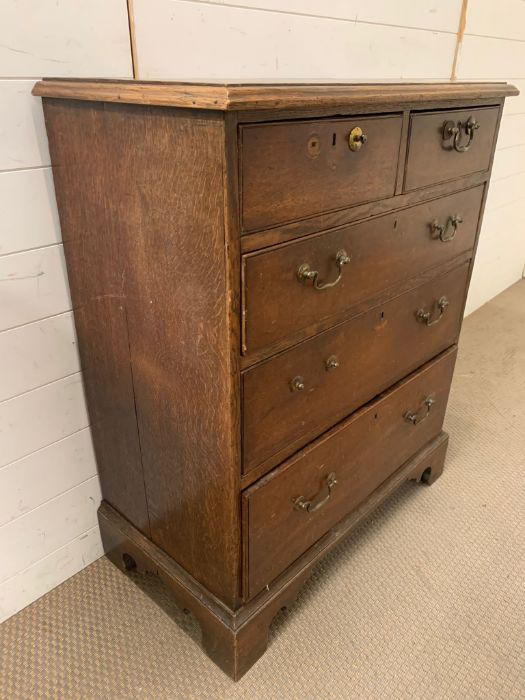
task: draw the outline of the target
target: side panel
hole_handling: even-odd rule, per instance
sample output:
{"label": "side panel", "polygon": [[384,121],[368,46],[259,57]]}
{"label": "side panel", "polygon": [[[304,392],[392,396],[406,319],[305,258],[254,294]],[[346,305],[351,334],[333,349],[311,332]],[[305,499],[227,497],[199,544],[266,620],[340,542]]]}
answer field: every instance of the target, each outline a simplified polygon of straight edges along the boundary
{"label": "side panel", "polygon": [[216,595],[232,606],[237,598],[240,542],[239,505],[238,419],[232,408],[238,388],[238,367],[234,366],[231,339],[236,327],[230,285],[224,222],[224,122],[221,114],[153,107],[47,100],[45,107],[55,181],[86,386],[104,498]]}

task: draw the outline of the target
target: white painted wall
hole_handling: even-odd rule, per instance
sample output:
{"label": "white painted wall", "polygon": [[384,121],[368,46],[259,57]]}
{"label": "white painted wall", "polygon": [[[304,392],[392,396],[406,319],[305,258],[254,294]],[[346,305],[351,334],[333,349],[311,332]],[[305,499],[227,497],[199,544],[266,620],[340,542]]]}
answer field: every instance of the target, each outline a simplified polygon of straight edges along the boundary
{"label": "white painted wall", "polygon": [[[40,100],[29,95],[34,81],[43,75],[87,77],[133,77],[126,0],[38,0],[3,0],[0,6],[0,288],[0,620],[5,619],[101,555],[101,545],[95,518],[100,495],[83,394]],[[240,0],[236,3],[189,0],[133,0],[138,76],[142,79],[172,79],[241,78],[248,80],[448,80],[451,76],[462,0],[401,0],[395,3],[384,0]],[[508,101],[494,168],[494,174],[468,306],[471,311],[520,278],[525,261],[525,238],[520,210],[525,198],[525,94]],[[525,87],[525,4],[520,0],[503,0],[497,6],[487,0],[469,0],[466,33],[458,58],[457,75],[459,79],[504,79]]]}
{"label": "white painted wall", "polygon": [[523,276],[525,263],[525,224],[522,211],[525,204],[525,3],[521,0],[504,0],[498,5],[485,0],[470,0],[468,4],[466,31],[458,56],[457,77],[462,80],[504,80],[514,83],[521,91],[521,96],[507,100],[501,125],[492,177],[466,311],[470,313]]}
{"label": "white painted wall", "polygon": [[48,151],[40,101],[29,94],[36,79],[44,75],[71,76],[132,77],[126,0],[92,0],[83,3],[72,0],[2,0],[0,7],[0,503],[0,621],[7,618],[100,556],[102,551],[96,516],[100,493],[83,392]]}

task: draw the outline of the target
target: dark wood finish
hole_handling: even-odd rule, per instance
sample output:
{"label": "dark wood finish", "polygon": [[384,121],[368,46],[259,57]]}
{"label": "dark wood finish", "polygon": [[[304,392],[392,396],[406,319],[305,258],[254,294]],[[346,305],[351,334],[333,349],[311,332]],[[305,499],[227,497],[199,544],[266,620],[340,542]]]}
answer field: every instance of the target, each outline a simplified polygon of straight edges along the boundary
{"label": "dark wood finish", "polygon": [[[81,103],[47,100],[45,109],[64,244],[81,350],[85,359],[88,408],[99,433],[94,435],[104,494],[126,517],[139,522],[126,497],[147,502],[152,540],[212,591],[233,606],[239,595],[237,575],[240,543],[237,454],[239,442],[231,437],[238,420],[231,408],[238,393],[238,375],[231,350],[232,302],[224,254],[225,244],[223,188],[224,126],[222,115],[206,114],[149,107]],[[139,443],[143,467],[128,459],[131,449]],[[199,497],[205,485],[206,498]]]}
{"label": "dark wood finish", "polygon": [[[405,191],[410,190],[459,177],[475,172],[488,170],[496,138],[499,111],[498,107],[413,114],[411,118],[408,155],[405,176]],[[472,116],[480,123],[480,128],[475,131],[473,141],[466,152],[458,152],[451,145],[451,140],[443,141],[443,125],[445,121],[465,122]],[[466,142],[464,132],[460,143]]]}
{"label": "dark wood finish", "polygon": [[[408,478],[433,482],[442,472],[448,437],[441,432],[460,321],[473,262],[504,97],[518,92],[506,84],[398,85],[227,85],[47,79],[35,85],[34,94],[45,96],[45,114],[90,416],[104,499],[98,514],[105,548],[113,562],[156,573],[170,588],[178,604],[194,613],[203,630],[203,646],[212,659],[237,680],[266,649],[269,622],[282,606],[290,604],[314,564]],[[482,125],[469,152],[442,160],[435,110],[442,116],[476,115]],[[338,286],[319,292],[296,279],[297,267],[307,262],[323,282],[338,274],[332,258],[343,246],[352,257]],[[444,294],[451,301],[439,323],[428,327],[414,318],[419,308],[427,310]],[[454,240],[438,241],[431,225],[457,215],[464,217]],[[365,125],[370,141],[354,153],[342,141],[352,125]],[[291,395],[288,382],[302,372],[305,393]],[[324,505],[311,512],[329,495],[325,478],[334,468],[338,479]],[[327,371],[322,363],[335,354],[338,366]],[[431,406],[421,403],[429,392],[437,402]],[[301,496],[305,508],[294,509],[292,500]],[[242,231],[243,205],[250,232]],[[409,410],[416,412],[410,423],[402,416]]]}
{"label": "dark wood finish", "polygon": [[[307,238],[303,240],[244,257],[244,352],[253,352],[272,345],[288,336],[323,319],[332,318],[335,323],[347,309],[358,302],[394,285],[417,271],[435,266],[473,248],[477,230],[483,187],[478,187],[373,220]],[[337,286],[320,292],[314,289],[311,282],[299,282],[297,272],[301,264],[308,263],[312,269],[319,270],[319,280],[333,280],[337,273],[335,259],[337,252],[343,248],[351,257],[351,262],[343,267],[341,281]],[[454,214],[460,214],[464,218],[453,241],[444,242],[433,237],[431,227],[434,220],[445,223]]]}
{"label": "dark wood finish", "polygon": [[[401,138],[402,116],[361,117],[356,120],[340,119],[277,123],[240,127],[241,152],[242,224],[244,231],[251,231],[363,202],[392,196],[395,190],[397,167]],[[360,127],[368,139],[357,152],[349,149],[349,134],[354,127]]]}
{"label": "dark wood finish", "polygon": [[436,101],[457,100],[470,103],[478,100],[497,99],[519,94],[517,88],[504,82],[478,83],[385,83],[353,85],[349,84],[245,84],[238,82],[195,83],[150,81],[73,79],[48,78],[35,84],[33,95],[78,100],[87,100],[221,110],[272,110],[313,108],[318,111],[328,108],[353,108],[357,105],[396,106],[407,104],[414,105]]}
{"label": "dark wood finish", "polygon": [[150,572],[158,576],[170,590],[180,608],[191,612],[201,627],[203,648],[213,661],[234,680],[239,680],[266,650],[268,639],[268,629],[275,615],[284,607],[290,607],[315,564],[355,530],[374,510],[407,480],[423,481],[429,485],[441,475],[449,437],[443,432],[409,460],[356,509],[333,528],[291,566],[267,589],[236,611],[225,608],[169,557],[104,501],[99,510],[99,521],[105,551],[109,559],[124,572],[130,566],[142,573]]}
{"label": "dark wood finish", "polygon": [[408,143],[408,137],[410,122],[410,110],[406,109],[402,115],[402,127],[398,161],[397,166],[395,190],[395,195],[401,194],[403,189],[403,185],[406,155]]}
{"label": "dark wood finish", "polygon": [[[267,470],[274,466],[350,413],[457,341],[462,318],[469,264],[465,263],[459,267],[354,318],[316,336],[272,358],[243,373],[243,464],[245,473],[259,465]],[[441,319],[430,327],[416,318],[419,309],[431,311],[437,317],[436,302],[444,296],[450,301]],[[305,387],[302,391],[292,391],[291,382],[300,375]],[[326,368],[329,358],[336,358],[339,367]]]}
{"label": "dark wood finish", "polygon": [[243,253],[249,253],[315,233],[370,219],[446,195],[461,191],[487,182],[489,175],[488,171],[468,175],[455,180],[401,194],[388,198],[298,220],[288,224],[243,235],[241,239],[241,249]]}
{"label": "dark wood finish", "polygon": [[[331,527],[355,508],[403,463],[441,431],[456,354],[455,347],[379,399],[368,405],[277,469],[243,493],[243,506],[248,512],[248,590],[251,597],[262,589]],[[319,493],[326,498],[327,488],[326,483],[332,471],[338,479],[330,497],[320,509],[311,513],[294,508],[294,502],[300,495],[312,500]],[[404,418],[406,411],[417,411],[424,400],[430,394],[436,402],[426,417],[416,426]]]}

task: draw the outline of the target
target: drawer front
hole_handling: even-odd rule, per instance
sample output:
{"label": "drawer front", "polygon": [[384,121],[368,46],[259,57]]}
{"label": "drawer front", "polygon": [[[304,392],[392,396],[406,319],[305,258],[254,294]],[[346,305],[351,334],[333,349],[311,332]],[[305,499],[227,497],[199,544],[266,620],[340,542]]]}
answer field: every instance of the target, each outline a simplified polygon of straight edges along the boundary
{"label": "drawer front", "polygon": [[[402,124],[402,116],[358,117],[352,120],[320,120],[243,126],[240,131],[241,150],[242,226],[245,232],[264,228],[355,204],[388,197],[394,194]],[[354,132],[357,128],[363,133]]]}
{"label": "drawer front", "polygon": [[[481,186],[371,220],[244,257],[244,336],[244,353],[254,352],[293,340],[300,333],[315,332],[315,323],[333,317],[334,323],[353,305],[370,298],[423,271],[471,250],[475,242],[483,190]],[[343,250],[350,259],[345,265],[338,255]],[[314,279],[300,276],[305,272],[318,272]],[[335,285],[322,289],[315,288],[327,283]]]}
{"label": "drawer front", "polygon": [[411,119],[408,156],[406,168],[404,190],[408,191],[488,169],[496,135],[499,110],[498,106],[478,109],[412,114]]}
{"label": "drawer front", "polygon": [[[243,505],[247,519],[248,555],[248,587],[250,597],[259,592],[342,518],[353,510],[410,457],[441,431],[456,354],[455,346],[427,365],[386,394],[353,415],[349,419],[244,492]],[[300,507],[301,499],[311,502],[312,512]],[[332,473],[338,483],[329,488]]]}
{"label": "drawer front", "polygon": [[303,343],[245,372],[243,376],[243,468],[245,473],[263,463],[270,469],[356,409],[455,342],[459,334],[467,282],[469,263],[460,267]]}

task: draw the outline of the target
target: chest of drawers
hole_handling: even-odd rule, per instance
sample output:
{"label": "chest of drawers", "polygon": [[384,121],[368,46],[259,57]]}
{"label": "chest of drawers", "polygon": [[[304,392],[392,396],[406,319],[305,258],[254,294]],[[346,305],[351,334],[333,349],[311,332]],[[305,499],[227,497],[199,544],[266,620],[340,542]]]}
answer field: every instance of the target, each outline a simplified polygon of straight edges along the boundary
{"label": "chest of drawers", "polygon": [[205,651],[231,676],[238,679],[265,651],[270,621],[281,607],[290,604],[314,564],[408,478],[431,483],[441,474],[448,441],[442,428],[463,313],[504,99],[518,92],[508,84],[378,85],[210,85],[113,81],[45,80],[35,85],[34,94],[42,95],[92,432],[104,499],[98,514],[106,553],[121,568],[155,572],[170,588],[176,601],[200,621]]}

